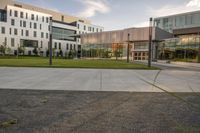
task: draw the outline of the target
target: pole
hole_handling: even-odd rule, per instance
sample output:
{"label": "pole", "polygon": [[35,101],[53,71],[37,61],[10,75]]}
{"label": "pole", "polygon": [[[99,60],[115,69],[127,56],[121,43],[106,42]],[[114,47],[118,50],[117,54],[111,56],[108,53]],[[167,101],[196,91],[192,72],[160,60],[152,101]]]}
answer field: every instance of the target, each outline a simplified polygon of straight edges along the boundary
{"label": "pole", "polygon": [[153,18],[150,18],[150,22],[149,25],[150,23],[149,28],[149,48],[148,52],[149,50],[148,63],[148,67],[151,67],[151,61],[152,61],[151,57],[152,53],[151,54],[152,50],[152,26]]}
{"label": "pole", "polygon": [[198,63],[200,63],[200,34],[199,32],[199,36],[198,39],[199,37],[198,41],[199,39],[199,43],[198,54]]}
{"label": "pole", "polygon": [[50,32],[49,43],[49,64],[51,67],[52,63],[52,17],[50,17],[50,30],[49,28]]}
{"label": "pole", "polygon": [[129,45],[130,41],[130,34],[128,32],[128,40],[127,53],[127,63],[129,63],[130,49],[129,51],[130,47],[130,43]]}

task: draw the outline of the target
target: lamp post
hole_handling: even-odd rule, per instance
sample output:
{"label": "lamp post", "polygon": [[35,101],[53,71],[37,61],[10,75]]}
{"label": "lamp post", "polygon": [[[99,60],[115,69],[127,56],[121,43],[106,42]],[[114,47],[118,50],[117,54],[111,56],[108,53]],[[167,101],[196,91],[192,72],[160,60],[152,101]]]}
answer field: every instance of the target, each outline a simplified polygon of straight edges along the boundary
{"label": "lamp post", "polygon": [[150,18],[149,29],[149,48],[148,52],[149,50],[148,63],[148,67],[152,67],[151,66],[152,58],[151,60],[152,52],[151,54],[152,50],[152,26],[153,18]]}
{"label": "lamp post", "polygon": [[130,49],[129,51],[130,47],[130,34],[128,32],[128,40],[127,53],[127,63],[129,63]]}
{"label": "lamp post", "polygon": [[198,63],[200,63],[200,34],[199,32],[198,41],[199,39],[198,45],[199,43],[198,52]]}
{"label": "lamp post", "polygon": [[50,29],[49,27],[50,32],[49,43],[49,64],[51,67],[52,63],[52,17],[50,17]]}

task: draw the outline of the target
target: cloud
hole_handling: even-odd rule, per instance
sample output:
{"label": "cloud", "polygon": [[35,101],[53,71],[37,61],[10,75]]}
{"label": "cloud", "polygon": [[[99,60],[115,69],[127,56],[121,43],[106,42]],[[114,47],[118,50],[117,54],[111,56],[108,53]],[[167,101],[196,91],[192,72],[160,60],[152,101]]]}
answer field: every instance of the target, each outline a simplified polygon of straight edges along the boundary
{"label": "cloud", "polygon": [[194,6],[199,7],[200,7],[200,0],[190,0],[190,2],[188,2],[187,7],[196,7]]}
{"label": "cloud", "polygon": [[149,26],[149,21],[145,21],[134,25],[134,27],[145,27]]}
{"label": "cloud", "polygon": [[81,0],[79,1],[85,5],[85,9],[79,13],[78,12],[78,16],[86,18],[92,17],[96,15],[96,13],[104,13],[102,14],[109,12],[110,10],[109,4],[108,4],[107,0]]}
{"label": "cloud", "polygon": [[183,13],[188,12],[197,11],[195,10],[200,10],[200,0],[191,0],[187,3],[182,3],[184,4],[177,6],[171,5],[167,5],[160,7],[162,8],[154,9],[150,7],[148,7],[148,11],[150,16],[153,17],[158,17],[171,15]]}

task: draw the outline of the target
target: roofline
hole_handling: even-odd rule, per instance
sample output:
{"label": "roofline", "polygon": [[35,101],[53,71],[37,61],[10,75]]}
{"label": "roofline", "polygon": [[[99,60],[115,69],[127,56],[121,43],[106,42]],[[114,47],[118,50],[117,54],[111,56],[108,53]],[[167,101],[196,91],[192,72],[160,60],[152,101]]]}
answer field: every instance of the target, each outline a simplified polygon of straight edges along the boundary
{"label": "roofline", "polygon": [[177,16],[190,14],[195,13],[200,13],[200,10],[195,10],[197,11],[190,11],[188,12],[175,14],[163,16],[159,17],[155,17],[154,20],[157,19],[159,19],[164,18]]}

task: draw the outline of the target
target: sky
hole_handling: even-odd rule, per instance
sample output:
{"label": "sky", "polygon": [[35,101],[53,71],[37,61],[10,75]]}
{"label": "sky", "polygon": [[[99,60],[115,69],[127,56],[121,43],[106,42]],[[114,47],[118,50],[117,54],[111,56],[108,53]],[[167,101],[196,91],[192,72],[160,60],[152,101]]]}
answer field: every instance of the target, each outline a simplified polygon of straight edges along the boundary
{"label": "sky", "polygon": [[111,30],[123,29],[130,27],[141,27],[148,26],[148,21],[150,17],[157,17],[170,15],[174,14],[200,10],[200,0],[17,0],[17,1],[38,6],[49,9],[64,13],[69,15],[73,15],[91,20],[93,24],[103,26],[106,31]]}

